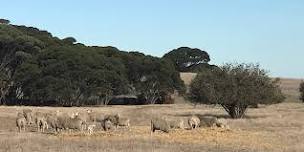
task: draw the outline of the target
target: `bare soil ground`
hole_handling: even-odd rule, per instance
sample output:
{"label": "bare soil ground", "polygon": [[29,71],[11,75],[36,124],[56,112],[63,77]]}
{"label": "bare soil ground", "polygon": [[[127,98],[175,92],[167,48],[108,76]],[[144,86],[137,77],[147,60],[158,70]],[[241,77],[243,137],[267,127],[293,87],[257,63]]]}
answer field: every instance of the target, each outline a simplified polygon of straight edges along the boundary
{"label": "bare soil ground", "polygon": [[[23,151],[24,152],[40,151],[53,152],[67,152],[72,151],[76,152],[91,151],[159,151],[164,152],[171,151],[175,152],[180,151],[190,152],[195,151],[199,152],[203,151],[220,152],[225,151],[229,152],[233,151],[252,152],[300,152],[304,151],[304,104],[298,103],[284,103],[276,105],[266,106],[257,109],[249,109],[245,119],[239,120],[235,120],[229,119],[224,111],[221,107],[201,105],[195,107],[188,104],[162,105],[126,106],[94,107],[89,108],[101,114],[119,113],[130,118],[132,127],[130,129],[122,128],[111,132],[97,131],[90,136],[85,133],[75,132],[71,133],[67,132],[56,135],[51,132],[43,133],[37,133],[34,128],[28,128],[25,133],[18,133],[15,124],[15,119],[17,112],[25,108],[30,108],[36,111],[50,112],[54,112],[58,109],[65,112],[78,111],[85,111],[86,108],[79,108],[75,107],[69,108],[37,107],[8,107],[4,106],[0,107],[0,151],[7,152]],[[174,130],[167,134],[160,132],[151,134],[149,121],[152,116],[157,115],[162,115],[171,118],[179,118],[185,120],[193,114],[200,116],[216,116],[227,122],[231,130],[204,127],[196,130]]]}

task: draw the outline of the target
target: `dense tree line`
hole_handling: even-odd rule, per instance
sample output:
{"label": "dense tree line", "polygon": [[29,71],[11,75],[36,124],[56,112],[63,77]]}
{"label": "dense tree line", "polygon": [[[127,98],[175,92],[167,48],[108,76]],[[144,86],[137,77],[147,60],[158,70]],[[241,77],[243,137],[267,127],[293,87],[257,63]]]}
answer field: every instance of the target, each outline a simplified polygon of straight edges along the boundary
{"label": "dense tree line", "polygon": [[131,94],[137,96],[146,103],[154,103],[173,93],[176,90],[183,94],[184,91],[184,85],[173,63],[165,59],[145,55],[138,52],[127,52],[121,51],[114,47],[100,47],[96,46],[90,47],[77,42],[76,38],[70,37],[62,39],[53,36],[49,32],[40,30],[32,27],[19,26],[6,24],[0,24],[0,87],[1,91],[0,98],[1,104],[18,104],[41,105],[55,105],[74,106],[104,104],[108,103],[111,98],[117,95],[126,94]]}
{"label": "dense tree line", "polygon": [[300,92],[300,100],[304,102],[304,82],[301,82],[299,90]]}

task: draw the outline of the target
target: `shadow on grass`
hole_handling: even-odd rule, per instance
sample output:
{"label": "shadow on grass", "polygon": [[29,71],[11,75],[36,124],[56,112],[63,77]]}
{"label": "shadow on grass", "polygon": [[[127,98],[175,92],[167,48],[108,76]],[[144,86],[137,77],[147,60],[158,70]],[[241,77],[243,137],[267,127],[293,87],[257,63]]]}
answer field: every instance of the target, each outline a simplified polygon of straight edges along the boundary
{"label": "shadow on grass", "polygon": [[[213,114],[207,113],[205,114],[183,114],[175,115],[173,116],[186,117],[192,117],[190,116],[194,115],[200,118],[201,119],[205,118],[206,117],[215,117],[219,119],[233,119],[227,114],[228,115],[218,114]],[[265,118],[268,116],[249,116],[245,114],[245,116],[241,119],[254,119]]]}

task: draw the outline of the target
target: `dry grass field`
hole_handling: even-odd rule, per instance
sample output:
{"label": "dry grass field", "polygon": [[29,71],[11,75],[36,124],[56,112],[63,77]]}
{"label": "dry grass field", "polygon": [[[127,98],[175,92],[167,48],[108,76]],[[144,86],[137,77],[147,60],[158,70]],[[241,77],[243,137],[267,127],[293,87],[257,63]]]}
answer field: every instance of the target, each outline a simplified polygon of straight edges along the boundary
{"label": "dry grass field", "polygon": [[[124,106],[102,107],[97,107],[89,108],[101,114],[119,113],[130,118],[132,127],[130,129],[122,128],[110,132],[96,131],[91,137],[85,133],[75,132],[66,132],[57,135],[51,132],[43,133],[37,133],[35,128],[28,128],[26,133],[18,133],[15,123],[16,112],[26,108],[31,108],[37,111],[50,112],[54,112],[59,109],[66,112],[77,111],[84,111],[84,108],[63,108],[41,107],[8,107],[4,106],[0,107],[0,152],[29,152],[36,151],[57,152],[110,151],[160,151],[165,152],[170,151],[174,152],[179,151],[195,151],[199,152],[203,151],[220,152],[224,151],[259,152],[263,151],[268,152],[300,152],[304,151],[304,104],[298,103],[282,103],[282,104],[267,106],[256,109],[248,109],[246,118],[241,120],[235,120],[229,119],[221,107],[200,105],[195,107],[186,104],[164,105]],[[213,115],[225,120],[232,130],[228,130],[215,128],[202,128],[195,130],[174,130],[167,134],[159,132],[152,134],[150,132],[149,121],[152,115],[163,115],[169,118],[179,118],[184,119],[193,114],[204,116]]]}
{"label": "dry grass field", "polygon": [[[198,105],[194,106],[186,103],[170,105],[150,105],[128,106],[88,107],[72,107],[68,108],[54,107],[44,107],[0,106],[0,152],[104,152],[144,152],[148,151],[159,152],[177,152],[181,151],[188,152],[285,152],[304,152],[304,104],[295,102],[297,99],[297,92],[295,91],[300,80],[283,79],[282,86],[285,94],[290,95],[287,100],[293,101],[279,104],[267,106],[262,106],[257,109],[248,109],[245,119],[235,120],[230,119],[221,107],[217,106]],[[101,115],[118,113],[131,119],[131,128],[121,128],[113,131],[107,132],[97,130],[90,136],[85,133],[77,132],[67,132],[55,134],[51,131],[44,133],[38,133],[34,127],[28,128],[26,132],[18,133],[15,124],[15,119],[18,111],[29,107],[35,111],[52,112],[59,110],[66,112],[84,111],[87,109],[91,109]],[[215,116],[224,121],[230,126],[230,130],[215,128],[200,128],[196,130],[172,130],[169,134],[158,132],[151,134],[150,129],[150,120],[152,116],[162,115],[168,118],[179,118],[185,120],[193,114],[200,116]],[[182,77],[187,77],[186,84],[190,83],[192,74],[182,74]]]}

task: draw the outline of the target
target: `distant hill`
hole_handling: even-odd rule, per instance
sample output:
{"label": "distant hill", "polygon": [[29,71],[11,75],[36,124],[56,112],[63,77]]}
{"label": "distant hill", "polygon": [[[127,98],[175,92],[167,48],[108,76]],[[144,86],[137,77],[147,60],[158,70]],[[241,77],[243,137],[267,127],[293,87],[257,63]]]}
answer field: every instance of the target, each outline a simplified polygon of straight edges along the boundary
{"label": "distant hill", "polygon": [[[281,78],[281,85],[280,85],[283,92],[286,97],[286,102],[302,102],[299,99],[300,94],[299,91],[299,86],[302,80],[304,79],[297,79],[285,78]],[[187,87],[188,87],[191,82],[196,76],[198,74],[194,73],[180,73],[181,78],[184,82]]]}

